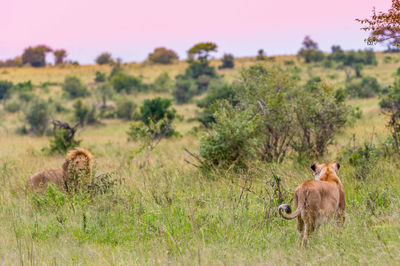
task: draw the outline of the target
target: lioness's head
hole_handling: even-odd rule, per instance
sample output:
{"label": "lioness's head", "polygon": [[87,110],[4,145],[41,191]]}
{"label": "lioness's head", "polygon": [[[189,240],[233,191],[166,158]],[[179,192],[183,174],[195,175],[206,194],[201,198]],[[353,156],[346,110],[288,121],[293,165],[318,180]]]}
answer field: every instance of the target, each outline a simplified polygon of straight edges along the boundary
{"label": "lioness's head", "polygon": [[340,168],[340,164],[339,163],[335,161],[336,162],[320,164],[318,162],[314,162],[312,163],[311,168],[313,170],[316,181],[317,180],[324,175],[330,173],[334,173],[337,177]]}

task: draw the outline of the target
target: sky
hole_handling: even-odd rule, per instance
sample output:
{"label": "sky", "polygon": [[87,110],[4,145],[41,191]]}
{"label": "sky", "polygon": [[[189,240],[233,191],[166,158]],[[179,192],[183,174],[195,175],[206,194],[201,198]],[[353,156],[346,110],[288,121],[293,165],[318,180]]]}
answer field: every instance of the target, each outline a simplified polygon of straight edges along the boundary
{"label": "sky", "polygon": [[[390,0],[233,0],[111,0],[0,0],[0,60],[11,58],[21,54],[26,47],[41,44],[45,44],[55,49],[67,49],[68,59],[76,60],[83,64],[93,63],[96,56],[101,52],[108,51],[116,58],[120,58],[125,62],[134,62],[143,61],[154,48],[162,46],[175,50],[181,58],[186,58],[186,51],[193,45],[199,42],[210,41],[217,43],[218,50],[214,57],[219,57],[225,53],[232,53],[235,57],[254,56],[260,48],[269,55],[295,54],[299,49],[306,34],[317,42],[322,50],[329,51],[333,44],[341,45],[344,50],[368,48],[364,41],[368,34],[360,30],[360,24],[354,19],[370,17],[373,6],[379,11],[385,11],[392,5]],[[377,50],[384,48],[376,45]]]}

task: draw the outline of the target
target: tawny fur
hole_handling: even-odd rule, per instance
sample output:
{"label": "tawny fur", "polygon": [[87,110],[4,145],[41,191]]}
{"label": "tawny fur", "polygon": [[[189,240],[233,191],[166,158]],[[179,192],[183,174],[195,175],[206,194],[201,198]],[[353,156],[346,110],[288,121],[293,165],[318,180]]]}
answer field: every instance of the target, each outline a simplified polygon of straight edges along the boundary
{"label": "tawny fur", "polygon": [[315,180],[307,181],[299,185],[295,190],[294,197],[296,212],[290,215],[286,215],[282,213],[282,209],[287,213],[291,213],[290,205],[284,204],[279,207],[279,214],[286,219],[293,219],[297,217],[297,226],[302,244],[306,243],[309,236],[318,226],[328,221],[332,218],[336,219],[339,225],[343,224],[345,220],[345,195],[344,188],[338,176],[340,165],[336,162],[328,164],[319,164],[316,162],[310,167],[314,170]]}
{"label": "tawny fur", "polygon": [[76,148],[68,152],[65,161],[62,166],[62,169],[52,170],[47,170],[39,172],[33,175],[27,180],[28,188],[42,194],[46,189],[49,183],[51,183],[63,190],[68,190],[68,185],[74,179],[70,176],[71,170],[72,165],[75,171],[81,173],[80,176],[84,176],[90,178],[92,170],[93,158],[92,154],[88,151],[80,148]]}

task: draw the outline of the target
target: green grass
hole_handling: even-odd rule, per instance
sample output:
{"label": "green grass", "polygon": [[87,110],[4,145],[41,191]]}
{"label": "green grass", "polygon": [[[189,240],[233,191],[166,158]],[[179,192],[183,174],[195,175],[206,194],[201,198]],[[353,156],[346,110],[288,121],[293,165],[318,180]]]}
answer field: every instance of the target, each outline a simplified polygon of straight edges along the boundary
{"label": "green grass", "polygon": [[[289,202],[294,189],[299,183],[312,178],[309,162],[299,163],[290,159],[279,165],[254,162],[249,173],[234,173],[230,171],[214,173],[203,173],[183,160],[193,160],[183,149],[197,151],[198,137],[188,133],[198,123],[186,121],[195,116],[197,108],[194,102],[174,107],[185,117],[175,124],[182,137],[163,140],[150,155],[145,167],[146,153],[137,153],[141,143],[127,142],[127,122],[115,119],[103,121],[103,125],[85,128],[78,133],[84,147],[94,153],[96,173],[110,173],[121,182],[110,193],[89,198],[85,193],[70,197],[54,190],[39,198],[26,190],[26,179],[39,170],[59,168],[63,161],[63,156],[47,156],[40,150],[49,144],[48,138],[16,135],[15,129],[22,124],[22,115],[1,112],[0,128],[0,261],[5,264],[81,264],[85,265],[124,264],[241,264],[252,265],[307,264],[346,265],[369,264],[400,264],[400,161],[398,157],[381,158],[371,166],[368,176],[362,181],[354,177],[355,168],[344,158],[341,162],[340,178],[345,186],[348,216],[344,228],[337,228],[332,223],[322,227],[312,238],[307,247],[301,247],[297,237],[295,221],[285,221],[276,216],[277,202],[270,202],[274,173],[282,177],[282,188]],[[378,142],[387,136],[386,119],[379,110],[377,98],[362,100],[350,100],[349,104],[360,107],[364,116],[336,138],[324,161],[338,159],[345,148],[352,144],[353,136],[358,144],[368,141]],[[66,74],[76,74],[87,83],[92,82],[96,70],[110,71],[109,66],[82,66],[76,67],[34,69],[30,68],[8,69],[0,77],[15,82],[30,80],[36,85],[46,81],[62,82]],[[131,64],[126,66],[130,74],[143,75],[146,81],[152,81],[160,72],[167,71],[171,77],[184,71],[186,62],[170,66]],[[378,54],[379,66],[364,70],[365,74],[377,76],[382,84],[391,84],[397,63],[383,64],[384,55]],[[344,85],[344,71],[313,68],[312,75],[319,75],[339,87]],[[239,68],[255,63],[251,57],[237,60],[235,69],[221,71],[227,80],[235,80]],[[302,69],[302,81],[308,79],[307,67],[302,65],[294,56],[276,57],[276,64],[282,64],[284,60],[293,59]],[[148,93],[128,96],[139,103],[144,99],[164,94]],[[61,91],[59,86],[50,87],[48,95],[54,96]],[[328,75],[335,75],[335,79],[329,79]]]}

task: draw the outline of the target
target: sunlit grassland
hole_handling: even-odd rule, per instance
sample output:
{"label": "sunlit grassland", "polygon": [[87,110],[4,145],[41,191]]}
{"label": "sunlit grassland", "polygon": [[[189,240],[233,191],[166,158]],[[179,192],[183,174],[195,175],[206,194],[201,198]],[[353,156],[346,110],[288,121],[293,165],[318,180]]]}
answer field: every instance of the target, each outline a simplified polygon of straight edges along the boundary
{"label": "sunlit grassland", "polygon": [[[276,211],[266,207],[266,189],[270,189],[273,174],[278,174],[289,199],[293,190],[299,183],[312,178],[308,162],[302,163],[289,159],[280,165],[255,162],[248,173],[235,173],[231,171],[203,173],[184,159],[197,163],[183,149],[198,152],[198,135],[191,132],[196,123],[187,120],[196,116],[197,105],[193,102],[185,105],[173,105],[184,119],[176,121],[176,129],[181,133],[180,137],[164,140],[147,156],[147,150],[140,152],[143,143],[127,141],[128,122],[116,119],[104,120],[101,125],[86,127],[77,133],[83,147],[89,149],[96,156],[95,169],[97,174],[109,172],[121,181],[114,193],[96,197],[90,200],[78,196],[71,198],[56,193],[57,197],[45,196],[47,202],[39,204],[26,188],[26,179],[38,170],[59,168],[63,161],[63,156],[48,156],[41,149],[49,145],[48,137],[20,136],[14,130],[22,124],[22,115],[2,112],[0,124],[0,262],[7,264],[107,265],[156,264],[227,264],[266,265],[299,264],[355,265],[359,264],[386,265],[400,264],[400,162],[398,158],[384,158],[371,167],[370,174],[366,180],[354,179],[354,168],[346,161],[342,161],[340,175],[346,191],[348,217],[343,229],[331,224],[321,227],[307,247],[301,247],[298,241],[295,221],[285,221],[269,213]],[[359,144],[384,140],[388,134],[386,120],[378,105],[379,98],[348,100],[349,105],[362,109],[363,116],[339,134],[323,160],[328,161],[338,159],[341,151],[355,141]],[[35,69],[30,68],[12,69],[0,69],[0,78],[18,82],[30,80],[37,85],[46,81],[63,82],[65,75],[77,75],[86,83],[93,82],[95,71],[111,71],[110,66],[89,66]],[[342,87],[345,79],[344,71],[319,67],[309,69],[292,55],[261,63],[283,65],[284,60],[294,60],[301,69],[302,82],[313,76],[321,76],[335,86]],[[144,82],[150,82],[165,70],[172,77],[184,71],[186,62],[170,66],[147,65],[132,63],[124,66],[130,74],[143,76]],[[363,74],[377,77],[381,84],[387,85],[394,81],[393,75],[400,63],[383,64],[384,54],[378,54],[379,66],[363,69]],[[236,80],[239,68],[256,63],[253,58],[237,59],[235,69],[219,71],[229,81]],[[145,99],[157,96],[170,97],[170,94],[142,93],[129,96],[139,104]],[[61,97],[60,86],[53,86],[41,96]],[[371,201],[377,194],[383,203],[373,209]],[[395,54],[391,57],[400,59],[400,55]],[[68,119],[71,114],[65,114],[63,118]]]}

